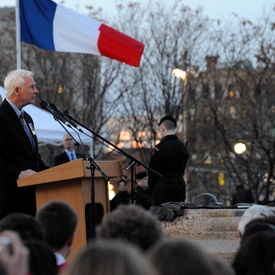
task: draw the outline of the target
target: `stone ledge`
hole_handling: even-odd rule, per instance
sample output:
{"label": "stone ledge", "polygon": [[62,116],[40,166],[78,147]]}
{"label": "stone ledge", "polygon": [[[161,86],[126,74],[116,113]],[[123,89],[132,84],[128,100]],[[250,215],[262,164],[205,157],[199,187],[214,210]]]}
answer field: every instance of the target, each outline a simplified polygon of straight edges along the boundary
{"label": "stone ledge", "polygon": [[[189,209],[183,208],[186,204],[169,203],[160,207],[160,212],[155,211],[155,214],[160,214],[162,228],[165,236],[169,238],[184,238],[195,242],[205,251],[210,254],[222,257],[231,263],[239,246],[238,231],[238,224],[244,212],[247,208],[242,209],[236,208],[225,208]],[[271,207],[272,210],[275,214],[275,208]]]}
{"label": "stone ledge", "polygon": [[178,230],[177,232],[169,232],[164,230],[165,232],[164,231],[165,236],[172,237],[179,237],[198,240],[236,240],[237,233],[235,232],[186,232],[183,234],[178,234]]}
{"label": "stone ledge", "polygon": [[223,209],[185,209],[183,215],[175,218],[173,221],[161,221],[162,228],[165,236],[169,238],[185,238],[193,241],[209,254],[219,256],[231,263],[233,260],[239,245],[239,243],[237,231],[240,218],[244,211],[245,210]]}
{"label": "stone ledge", "polygon": [[170,222],[171,221],[162,221],[163,227],[170,227],[171,223],[172,223],[174,228],[175,227],[181,229],[182,231],[189,230],[192,228],[196,231],[237,231],[238,225],[238,223],[240,219],[235,217],[213,218],[199,217],[193,218],[191,221],[188,217],[184,216],[183,215],[183,219],[178,218]]}

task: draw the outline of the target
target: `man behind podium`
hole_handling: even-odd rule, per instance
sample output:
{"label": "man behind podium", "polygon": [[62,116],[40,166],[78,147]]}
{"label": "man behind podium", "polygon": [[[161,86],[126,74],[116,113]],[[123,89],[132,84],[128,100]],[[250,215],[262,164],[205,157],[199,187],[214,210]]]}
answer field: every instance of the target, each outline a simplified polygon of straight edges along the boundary
{"label": "man behind podium", "polygon": [[4,87],[6,91],[6,98],[0,106],[0,127],[1,131],[0,140],[0,218],[15,212],[21,212],[35,216],[36,211],[35,186],[23,187],[18,188],[17,183],[18,179],[34,174],[39,171],[44,170],[48,168],[41,159],[38,150],[38,143],[32,118],[22,108],[27,105],[34,102],[38,93],[33,76],[32,71],[22,70],[14,70],[7,75],[4,81]]}
{"label": "man behind podium", "polygon": [[73,139],[69,134],[65,134],[67,135],[64,135],[63,140],[64,152],[54,157],[54,166],[59,165],[75,160],[79,158],[83,158],[85,157],[75,152],[74,147],[75,144]]}

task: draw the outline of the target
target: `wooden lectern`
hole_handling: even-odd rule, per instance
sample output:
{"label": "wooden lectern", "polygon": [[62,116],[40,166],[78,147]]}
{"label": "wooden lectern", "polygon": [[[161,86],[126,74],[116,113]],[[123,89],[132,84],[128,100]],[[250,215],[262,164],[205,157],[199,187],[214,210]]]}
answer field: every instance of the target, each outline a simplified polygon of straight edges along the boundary
{"label": "wooden lectern", "polygon": [[[90,166],[90,162],[82,159],[79,159],[39,172],[38,173],[18,180],[17,183],[19,187],[35,185],[36,189],[36,199],[37,209],[49,200],[61,200],[66,202],[74,208],[78,215],[78,224],[73,249],[70,255],[71,259],[77,251],[86,244],[91,232],[91,224],[97,221],[91,221],[91,192],[92,180]],[[108,184],[99,172],[95,170],[94,186],[95,190],[95,200],[97,216],[102,216],[110,212],[109,204],[108,189]],[[106,175],[109,178],[122,176],[122,165],[120,161],[96,161],[97,164]]]}

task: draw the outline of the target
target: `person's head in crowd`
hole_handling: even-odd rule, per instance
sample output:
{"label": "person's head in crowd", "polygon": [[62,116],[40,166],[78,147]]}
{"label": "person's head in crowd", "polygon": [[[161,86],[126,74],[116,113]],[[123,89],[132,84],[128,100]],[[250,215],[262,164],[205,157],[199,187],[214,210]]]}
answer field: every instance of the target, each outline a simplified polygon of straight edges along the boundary
{"label": "person's head in crowd", "polygon": [[237,192],[239,190],[243,190],[244,189],[244,185],[242,184],[238,184],[236,187]]}
{"label": "person's head in crowd", "polygon": [[131,204],[129,205],[120,205],[113,211],[108,215],[104,217],[101,223],[96,229],[96,233],[97,239],[118,239],[129,242],[139,247],[144,251],[148,250],[148,249],[163,237],[163,232],[160,223],[155,216],[141,207],[136,205]]}
{"label": "person's head in crowd", "polygon": [[122,179],[117,182],[118,192],[122,192],[127,191],[127,181]]}
{"label": "person's head in crowd", "polygon": [[116,209],[119,205],[123,204],[127,204],[126,205],[130,203],[131,196],[127,188],[127,181],[120,179],[121,180],[117,181],[117,187],[118,187],[116,195],[110,200],[110,210],[111,212]]}
{"label": "person's head in crowd", "polygon": [[145,172],[140,172],[136,174],[136,181],[137,185],[141,186],[143,189],[147,189],[148,187],[148,174]]}
{"label": "person's head in crowd", "polygon": [[217,275],[235,275],[235,272],[232,266],[228,261],[221,257],[216,255],[210,255],[209,257],[211,262],[215,269]]}
{"label": "person's head in crowd", "polygon": [[238,227],[238,232],[239,238],[241,241],[243,234],[244,234],[246,225],[255,219],[264,219],[269,216],[274,216],[274,215],[271,209],[267,207],[262,205],[255,204],[246,209],[245,211],[239,222]]}
{"label": "person's head in crowd", "polygon": [[35,275],[57,275],[58,273],[58,269],[56,261],[56,258],[53,252],[49,246],[43,241],[35,240],[28,240],[24,243],[28,248],[30,253],[29,256],[29,273]]}
{"label": "person's head in crowd", "polygon": [[159,122],[159,127],[160,133],[162,137],[167,136],[165,135],[175,134],[177,126],[177,123],[174,117],[170,115],[165,115],[167,116],[162,117],[160,121]]}
{"label": "person's head in crowd", "polygon": [[148,253],[148,258],[152,263],[155,267],[160,275],[172,275],[176,274],[187,275],[196,275],[200,274],[207,275],[215,275],[215,269],[206,253],[193,242],[189,240],[183,239],[163,239],[151,248]]}
{"label": "person's head in crowd", "polygon": [[263,275],[261,274],[271,275],[275,274],[274,264],[275,262],[275,249],[274,251],[275,243],[275,233],[273,232],[263,231],[252,235],[242,242],[237,251],[234,259],[232,265],[235,271],[236,275]]}
{"label": "person's head in crowd", "polygon": [[250,222],[245,226],[245,230],[241,240],[242,243],[245,240],[250,236],[256,233],[269,231],[270,232],[274,232],[275,234],[275,215],[271,215],[273,216],[268,216],[263,219],[255,219]]}
{"label": "person's head in crowd", "polygon": [[157,274],[154,268],[146,259],[136,247],[124,242],[116,240],[98,240],[88,243],[87,247],[83,248],[76,256],[71,263],[65,274],[66,275],[91,275],[89,274],[98,275],[157,275]]}
{"label": "person's head in crowd", "polygon": [[23,241],[29,240],[30,239],[43,240],[43,233],[41,225],[37,222],[33,216],[27,214],[21,213],[13,213],[8,215],[0,220],[0,232],[4,231],[5,230],[11,230],[17,232],[20,236]]}
{"label": "person's head in crowd", "polygon": [[74,239],[76,229],[78,221],[78,217],[76,212],[67,202],[57,200],[53,200],[48,202],[41,206],[38,210],[35,218],[41,225],[43,230],[45,242],[51,247],[54,252],[58,252],[66,258],[71,251]]}
{"label": "person's head in crowd", "polygon": [[218,202],[218,201],[215,195],[208,193],[201,193],[195,197],[193,201],[198,204],[210,206],[212,205],[215,206],[223,206],[223,203]]}

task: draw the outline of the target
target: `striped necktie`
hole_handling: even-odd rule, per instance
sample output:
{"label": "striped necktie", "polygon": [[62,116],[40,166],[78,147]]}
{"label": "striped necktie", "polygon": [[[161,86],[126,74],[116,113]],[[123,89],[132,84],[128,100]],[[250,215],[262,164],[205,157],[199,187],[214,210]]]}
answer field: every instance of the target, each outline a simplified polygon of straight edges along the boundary
{"label": "striped necktie", "polygon": [[31,133],[28,127],[24,117],[24,114],[21,110],[21,113],[19,117],[21,124],[24,130],[27,135],[32,146],[33,151],[35,152],[35,143]]}
{"label": "striped necktie", "polygon": [[72,152],[70,155],[71,157],[71,161],[76,159],[75,156],[76,155]]}

